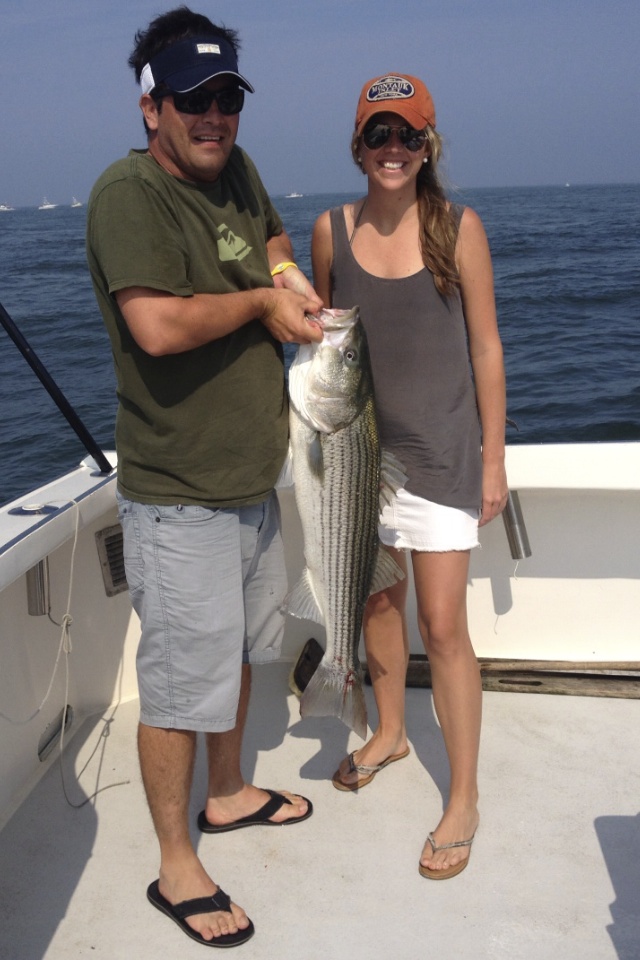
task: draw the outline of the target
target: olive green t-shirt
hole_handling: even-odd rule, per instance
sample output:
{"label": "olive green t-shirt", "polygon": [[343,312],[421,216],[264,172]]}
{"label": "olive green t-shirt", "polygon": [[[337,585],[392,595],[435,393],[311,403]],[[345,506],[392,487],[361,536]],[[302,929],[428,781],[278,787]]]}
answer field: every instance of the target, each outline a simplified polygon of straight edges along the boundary
{"label": "olive green t-shirt", "polygon": [[200,293],[222,294],[272,285],[265,242],[282,232],[282,224],[249,157],[237,146],[215,184],[194,184],[169,175],[146,152],[134,151],[108,168],[94,186],[88,206],[87,251],[93,286],[112,344],[119,402],[116,424],[119,488],[128,499],[161,504],[186,503],[228,507],[261,502],[274,487],[287,446],[287,410],[282,348],[258,319],[230,334],[198,348],[174,355],[152,357],[136,344],[116,303],[115,292],[132,286],[146,287],[185,297]]}

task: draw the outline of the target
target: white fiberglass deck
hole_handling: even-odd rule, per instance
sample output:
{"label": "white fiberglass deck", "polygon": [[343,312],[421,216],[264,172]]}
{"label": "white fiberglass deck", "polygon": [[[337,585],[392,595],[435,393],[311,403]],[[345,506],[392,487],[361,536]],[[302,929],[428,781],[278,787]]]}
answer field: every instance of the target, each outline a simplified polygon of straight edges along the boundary
{"label": "white fiberglass deck", "polygon": [[[411,757],[385,770],[358,795],[336,792],[329,779],[344,752],[360,743],[337,719],[299,720],[297,700],[287,690],[288,663],[256,669],[244,760],[245,776],[262,786],[291,788],[312,798],[315,815],[303,824],[280,829],[254,827],[215,837],[197,836],[198,851],[213,876],[253,919],[257,935],[233,955],[251,960],[351,960],[355,958],[473,960],[636,960],[640,955],[640,760],[637,747],[640,701],[486,692],[481,760],[481,823],[468,869],[455,879],[438,883],[420,878],[416,865],[426,833],[437,824],[446,787],[446,761],[428,690],[407,690]],[[79,810],[66,805],[57,762],[0,833],[0,957],[4,960],[146,960],[203,958],[210,955],[146,902],[145,890],[158,871],[156,845],[141,786],[135,750],[136,701],[87,721],[68,744],[64,764],[71,797],[76,803],[100,788],[98,796]],[[192,817],[199,811],[205,769],[198,764]]]}

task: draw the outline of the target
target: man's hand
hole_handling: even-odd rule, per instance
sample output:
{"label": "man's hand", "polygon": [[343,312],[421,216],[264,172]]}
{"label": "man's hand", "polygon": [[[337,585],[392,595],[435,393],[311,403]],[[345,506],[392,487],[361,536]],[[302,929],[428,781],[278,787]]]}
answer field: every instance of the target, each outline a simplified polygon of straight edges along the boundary
{"label": "man's hand", "polygon": [[316,306],[312,313],[318,312],[323,307],[323,303],[304,273],[296,265],[290,265],[283,272],[278,274],[273,278],[275,288],[288,289],[298,293],[316,302]]}
{"label": "man's hand", "polygon": [[[266,290],[265,307],[260,319],[275,339],[282,343],[294,343],[305,344],[321,341],[323,336],[321,325],[310,316],[317,312],[321,305],[314,293],[313,299],[305,294],[279,287]],[[313,293],[312,289],[302,274],[296,270],[304,280]]]}

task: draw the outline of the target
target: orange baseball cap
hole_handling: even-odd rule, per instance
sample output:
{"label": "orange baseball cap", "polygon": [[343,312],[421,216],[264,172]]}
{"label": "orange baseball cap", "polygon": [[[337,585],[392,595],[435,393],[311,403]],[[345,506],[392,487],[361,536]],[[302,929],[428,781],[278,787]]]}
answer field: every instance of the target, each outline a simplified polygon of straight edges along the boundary
{"label": "orange baseball cap", "polygon": [[386,74],[368,81],[363,87],[358,103],[356,115],[356,133],[360,135],[366,123],[373,115],[383,112],[397,113],[415,129],[422,130],[427,126],[436,127],[435,108],[431,95],[423,82],[414,76],[399,74]]}

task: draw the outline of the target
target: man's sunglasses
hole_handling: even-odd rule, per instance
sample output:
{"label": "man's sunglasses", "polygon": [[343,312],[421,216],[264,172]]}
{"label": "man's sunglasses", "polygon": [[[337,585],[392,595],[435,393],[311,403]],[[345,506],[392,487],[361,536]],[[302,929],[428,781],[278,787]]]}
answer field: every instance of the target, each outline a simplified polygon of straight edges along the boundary
{"label": "man's sunglasses", "polygon": [[170,90],[161,90],[153,93],[154,99],[159,100],[168,96],[172,96],[175,109],[179,112],[191,115],[200,115],[206,113],[215,101],[221,114],[226,116],[238,114],[242,110],[244,103],[244,90],[239,87],[227,87],[217,91],[213,91],[202,86],[181,94]]}
{"label": "man's sunglasses", "polygon": [[378,149],[388,142],[393,132],[396,132],[402,145],[411,152],[418,152],[425,143],[427,138],[425,133],[407,126],[396,126],[380,123],[373,123],[366,126],[363,133],[363,140],[366,147],[370,149]]}

